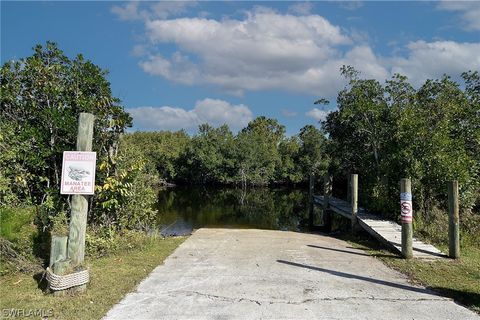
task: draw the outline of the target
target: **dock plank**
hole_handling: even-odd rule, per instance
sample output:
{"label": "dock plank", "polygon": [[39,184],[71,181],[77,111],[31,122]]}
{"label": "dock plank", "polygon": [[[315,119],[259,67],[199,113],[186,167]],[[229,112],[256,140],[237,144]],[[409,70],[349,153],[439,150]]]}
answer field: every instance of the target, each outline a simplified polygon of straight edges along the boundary
{"label": "dock plank", "polygon": [[[361,227],[381,242],[393,249],[401,253],[401,225],[393,221],[383,219],[376,215],[369,213],[363,208],[358,208],[358,212],[357,216]],[[447,256],[434,246],[423,242],[413,237],[412,245],[414,258],[423,259],[437,259],[446,258]],[[351,219],[351,207],[346,201],[333,197],[329,197],[329,208],[334,212],[346,218]],[[314,196],[314,204],[323,205],[324,200],[324,196]]]}

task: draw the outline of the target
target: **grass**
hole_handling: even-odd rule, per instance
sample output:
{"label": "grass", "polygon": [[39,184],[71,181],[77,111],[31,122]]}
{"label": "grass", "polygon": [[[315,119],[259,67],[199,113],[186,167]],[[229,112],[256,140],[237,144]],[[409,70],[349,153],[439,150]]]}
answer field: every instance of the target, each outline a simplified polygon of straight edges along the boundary
{"label": "grass", "polygon": [[[450,259],[444,259],[436,261],[409,260],[401,259],[398,255],[387,250],[378,243],[365,235],[360,235],[356,237],[348,236],[342,237],[356,247],[362,249],[381,260],[388,266],[402,273],[406,274],[413,283],[417,283],[434,290],[445,296],[453,299],[458,303],[480,314],[480,248],[472,244],[465,244],[461,249],[461,258],[457,261]],[[448,252],[448,248],[441,245],[436,245],[444,252]]]}
{"label": "grass", "polygon": [[126,294],[134,289],[139,282],[143,279],[184,241],[186,237],[174,237],[176,238],[158,239],[153,240],[141,249],[130,250],[116,253],[116,254],[86,261],[90,268],[91,280],[85,293],[77,296],[55,297],[42,291],[45,286],[45,280],[38,282],[42,277],[41,273],[36,275],[20,273],[0,277],[0,306],[1,316],[6,317],[5,309],[19,309],[26,314],[40,311],[45,315],[49,315],[49,319],[101,319],[111,307],[115,304]]}

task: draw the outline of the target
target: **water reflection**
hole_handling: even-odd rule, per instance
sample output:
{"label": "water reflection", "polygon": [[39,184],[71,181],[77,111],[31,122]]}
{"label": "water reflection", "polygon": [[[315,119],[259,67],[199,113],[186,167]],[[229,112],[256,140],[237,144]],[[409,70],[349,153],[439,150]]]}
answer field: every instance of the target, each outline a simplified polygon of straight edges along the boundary
{"label": "water reflection", "polygon": [[179,187],[170,189],[159,191],[158,207],[158,224],[164,235],[178,235],[190,233],[192,229],[203,227],[222,227],[253,228],[300,231],[305,229],[308,222],[307,203],[307,191],[300,189],[282,188],[274,189],[270,188],[252,189],[247,190],[228,188],[186,187]]}

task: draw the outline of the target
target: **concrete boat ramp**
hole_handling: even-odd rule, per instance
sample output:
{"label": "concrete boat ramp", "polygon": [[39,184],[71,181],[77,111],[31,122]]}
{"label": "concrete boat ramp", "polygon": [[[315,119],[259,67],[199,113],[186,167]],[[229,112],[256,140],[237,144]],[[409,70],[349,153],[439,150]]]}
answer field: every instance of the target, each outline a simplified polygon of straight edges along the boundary
{"label": "concrete boat ramp", "polygon": [[480,319],[478,315],[461,306],[422,287],[410,284],[405,276],[387,267],[380,261],[340,240],[322,235],[291,232],[244,229],[199,229],[145,279],[136,289],[110,310],[104,319],[410,319]]}

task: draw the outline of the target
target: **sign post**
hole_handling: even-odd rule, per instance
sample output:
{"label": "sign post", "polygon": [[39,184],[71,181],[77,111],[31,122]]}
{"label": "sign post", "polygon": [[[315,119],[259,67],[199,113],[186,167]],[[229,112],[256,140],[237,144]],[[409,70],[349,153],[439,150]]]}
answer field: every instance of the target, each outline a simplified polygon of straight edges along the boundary
{"label": "sign post", "polygon": [[[95,166],[96,156],[95,152],[90,152],[92,148],[94,118],[94,114],[84,113],[80,113],[79,117],[77,141],[77,151],[69,152],[64,152],[64,166],[62,170],[62,183],[61,192],[64,194],[73,194],[71,201],[71,215],[68,240],[68,257],[71,263],[70,267],[75,269],[83,265],[85,253],[85,240],[88,206],[88,195],[94,194],[95,170]],[[85,291],[87,285],[81,285],[73,288],[74,291],[79,292]]]}
{"label": "sign post", "polygon": [[411,259],[413,256],[412,242],[413,234],[412,222],[413,218],[412,197],[411,188],[411,179],[405,178],[400,180],[400,198],[401,214],[402,232],[401,236],[402,254],[406,259]]}

